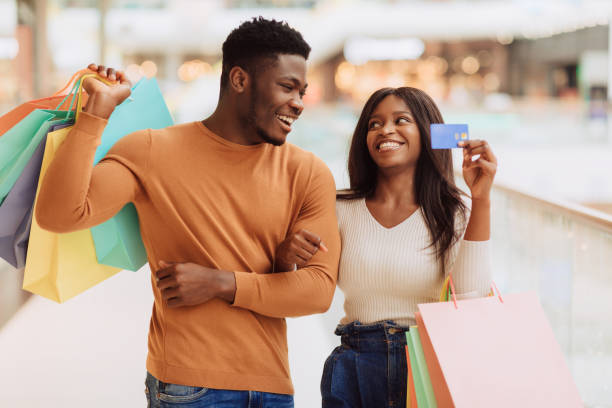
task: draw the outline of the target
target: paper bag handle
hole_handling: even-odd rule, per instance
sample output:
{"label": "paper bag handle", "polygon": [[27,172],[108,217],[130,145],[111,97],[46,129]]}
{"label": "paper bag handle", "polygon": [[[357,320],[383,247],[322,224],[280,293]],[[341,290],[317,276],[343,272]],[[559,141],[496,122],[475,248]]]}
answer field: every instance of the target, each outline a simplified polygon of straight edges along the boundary
{"label": "paper bag handle", "polygon": [[[443,286],[442,291],[440,297],[440,301],[446,301],[446,295],[450,287],[451,296],[454,304],[455,308],[458,309],[456,298],[456,293],[451,273],[450,272]],[[496,285],[494,281],[492,281],[490,286],[491,290],[488,296],[494,296],[496,291],[501,303],[504,303],[501,293]]]}
{"label": "paper bag handle", "polygon": [[63,88],[52,95],[53,97],[62,95],[66,90],[72,86],[74,89],[74,85],[78,79],[78,78],[87,73],[91,73],[94,72],[88,69],[82,69],[73,74],[72,76]]}

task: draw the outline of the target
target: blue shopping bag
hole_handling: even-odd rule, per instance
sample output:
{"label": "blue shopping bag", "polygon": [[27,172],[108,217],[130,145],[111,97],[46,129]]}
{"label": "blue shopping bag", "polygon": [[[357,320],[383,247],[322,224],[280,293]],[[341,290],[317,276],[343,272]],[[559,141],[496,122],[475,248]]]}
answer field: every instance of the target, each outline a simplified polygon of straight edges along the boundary
{"label": "blue shopping bag", "polygon": [[[115,143],[125,136],[136,131],[146,129],[158,129],[173,125],[173,121],[164,100],[156,80],[152,79],[142,79],[132,89],[131,96],[116,108],[109,119],[94,157],[94,165],[98,163],[107,153]],[[99,263],[124,269],[136,271],[147,262],[147,254],[141,237],[137,212],[133,204],[129,203],[111,219],[90,229],[95,245],[97,258]]]}

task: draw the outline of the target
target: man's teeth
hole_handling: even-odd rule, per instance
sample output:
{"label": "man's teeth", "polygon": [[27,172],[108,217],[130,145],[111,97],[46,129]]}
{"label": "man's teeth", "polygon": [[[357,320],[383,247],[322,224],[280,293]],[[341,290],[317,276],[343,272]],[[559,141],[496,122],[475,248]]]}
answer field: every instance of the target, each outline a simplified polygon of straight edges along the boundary
{"label": "man's teeth", "polygon": [[399,149],[401,146],[401,144],[397,142],[382,142],[378,147],[379,150],[392,150]]}
{"label": "man's teeth", "polygon": [[282,121],[290,125],[295,121],[295,118],[289,117],[290,116],[281,115],[277,115],[278,118]]}

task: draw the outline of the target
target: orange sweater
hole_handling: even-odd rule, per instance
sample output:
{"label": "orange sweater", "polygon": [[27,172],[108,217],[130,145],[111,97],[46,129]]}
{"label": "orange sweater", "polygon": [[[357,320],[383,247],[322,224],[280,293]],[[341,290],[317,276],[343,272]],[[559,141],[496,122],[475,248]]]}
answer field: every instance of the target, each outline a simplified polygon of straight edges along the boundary
{"label": "orange sweater", "polygon": [[[47,172],[39,194],[36,215],[41,227],[58,233],[91,227],[113,217],[127,202],[133,202],[138,211],[143,239],[152,270],[160,260],[195,263],[212,268],[235,271],[237,289],[233,305],[218,298],[197,306],[170,309],[165,306],[154,283],[154,304],[149,333],[147,370],[164,382],[220,389],[249,390],[288,394],[293,393],[289,367],[285,317],[321,313],[328,309],[335,289],[340,243],[335,212],[335,185],[330,171],[317,157],[290,144],[277,147],[265,143],[249,146],[232,143],[211,132],[200,122],[178,125],[159,130],[138,131],[121,139],[98,165],[92,166],[95,151],[106,124],[105,120],[83,113],[59,150]],[[270,274],[276,248],[289,233],[303,228],[319,233],[329,249],[328,253],[319,251],[305,268],[285,273]]]}

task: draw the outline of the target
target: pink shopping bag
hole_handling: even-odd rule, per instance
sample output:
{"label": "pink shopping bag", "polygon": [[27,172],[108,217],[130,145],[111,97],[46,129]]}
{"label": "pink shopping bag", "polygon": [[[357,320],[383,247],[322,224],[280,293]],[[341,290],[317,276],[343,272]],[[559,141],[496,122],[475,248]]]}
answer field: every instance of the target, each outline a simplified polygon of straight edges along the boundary
{"label": "pink shopping bag", "polygon": [[420,337],[430,374],[438,407],[476,408],[533,407],[584,407],[561,350],[535,293],[528,292],[501,296],[418,305],[417,323],[422,332]]}

